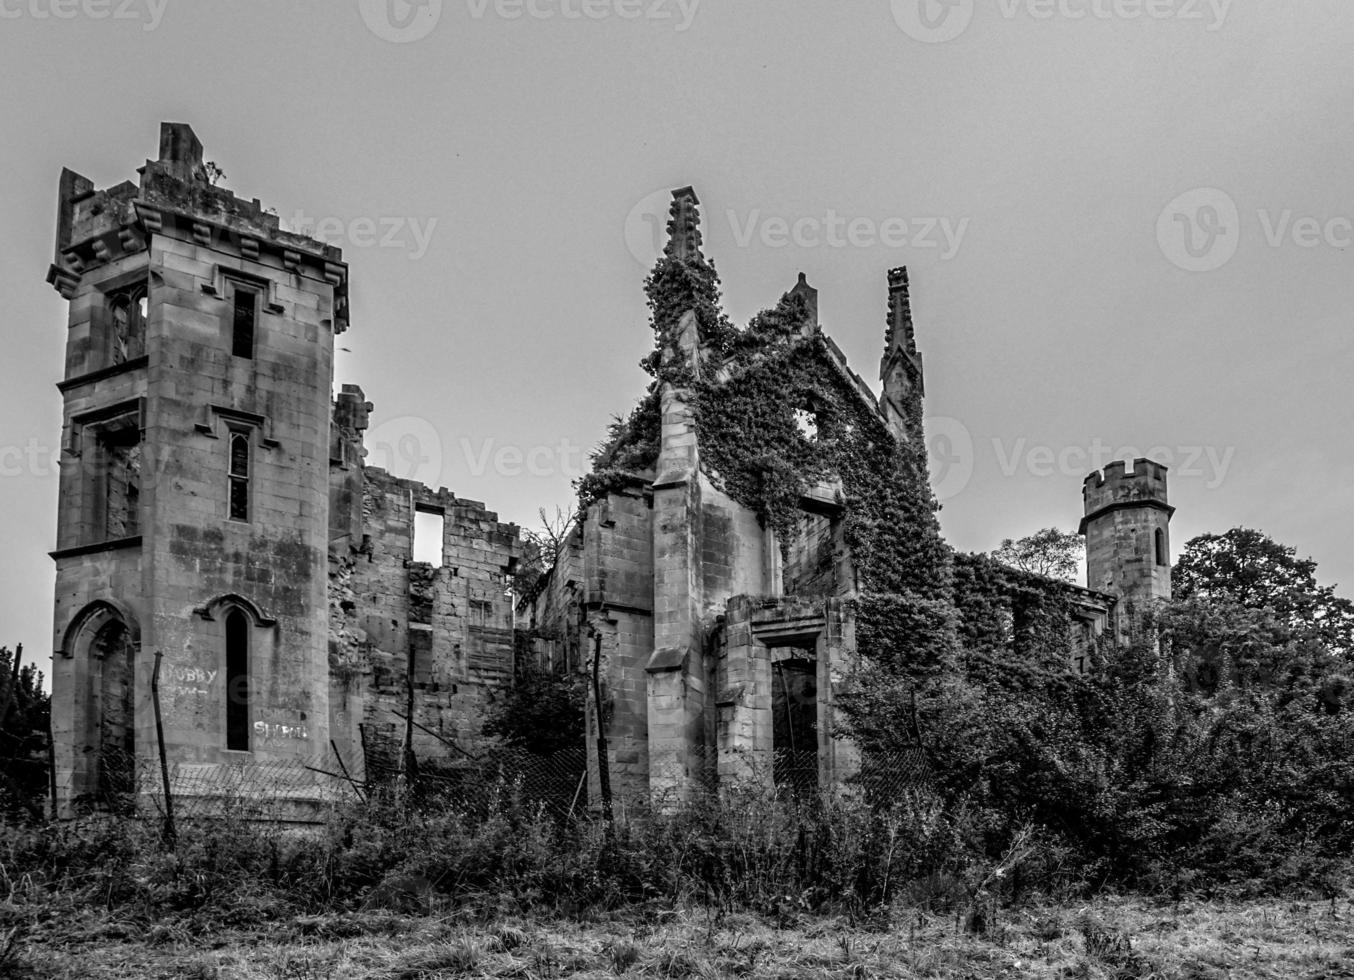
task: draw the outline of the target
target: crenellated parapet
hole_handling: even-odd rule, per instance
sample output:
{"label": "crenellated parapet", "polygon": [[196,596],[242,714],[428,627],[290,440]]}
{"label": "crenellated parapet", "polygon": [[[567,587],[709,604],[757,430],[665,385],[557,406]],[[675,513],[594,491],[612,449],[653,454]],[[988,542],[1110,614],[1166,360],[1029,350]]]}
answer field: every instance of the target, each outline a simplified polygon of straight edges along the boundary
{"label": "crenellated parapet", "polygon": [[1165,512],[1167,518],[1175,512],[1168,502],[1167,483],[1168,468],[1164,465],[1145,458],[1135,459],[1132,471],[1127,470],[1126,461],[1120,460],[1111,462],[1101,471],[1095,471],[1085,478],[1083,487],[1084,515],[1081,524],[1081,533],[1085,533],[1087,523],[1116,509],[1133,508],[1153,508]]}
{"label": "crenellated parapet", "polygon": [[73,298],[88,271],[148,250],[152,235],[166,235],[327,283],[334,288],[334,331],[339,334],[347,327],[347,268],[339,248],[281,227],[279,218],[256,199],[247,200],[212,184],[203,161],[203,146],[187,124],[165,122],[161,124],[159,160],[148,161],[140,170],[140,185],[127,181],[99,191],[88,178],[68,169],[63,171],[59,186],[55,255],[46,280],[66,299]]}

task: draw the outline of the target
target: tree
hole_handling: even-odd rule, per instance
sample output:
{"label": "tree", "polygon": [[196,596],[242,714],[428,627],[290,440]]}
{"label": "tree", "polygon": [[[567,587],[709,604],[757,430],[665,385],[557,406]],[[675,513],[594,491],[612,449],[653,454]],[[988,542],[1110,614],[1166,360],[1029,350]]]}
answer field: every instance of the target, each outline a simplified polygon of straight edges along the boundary
{"label": "tree", "polygon": [[508,744],[520,747],[536,754],[546,755],[582,745],[585,731],[584,714],[585,697],[583,679],[576,675],[556,675],[529,664],[520,674],[514,687],[493,709],[483,728],[484,734],[498,737]]}
{"label": "tree", "polygon": [[1046,528],[1018,540],[1006,539],[992,555],[996,560],[1026,572],[1067,581],[1074,581],[1079,561],[1084,552],[1084,542],[1079,534],[1063,532],[1055,528]]}
{"label": "tree", "polygon": [[1228,603],[1250,610],[1265,610],[1277,616],[1300,636],[1316,640],[1332,651],[1354,656],[1354,601],[1337,595],[1333,586],[1319,585],[1316,579],[1317,562],[1310,558],[1298,558],[1295,548],[1283,545],[1258,530],[1236,527],[1222,534],[1205,534],[1188,541],[1172,571],[1173,595],[1178,600],[1198,600],[1217,605]]}
{"label": "tree", "polygon": [[22,644],[13,651],[0,646],[0,710],[4,711],[0,723],[0,812],[29,814],[41,818],[42,804],[48,789],[47,758],[47,732],[51,698],[42,690],[43,676],[31,663],[16,670],[22,656]]}
{"label": "tree", "polygon": [[568,544],[568,540],[573,530],[573,517],[557,505],[553,517],[549,516],[544,507],[539,508],[540,527],[536,529],[524,529],[521,536],[522,544],[522,554],[513,583],[513,590],[519,596],[527,592],[546,574],[552,571]]}

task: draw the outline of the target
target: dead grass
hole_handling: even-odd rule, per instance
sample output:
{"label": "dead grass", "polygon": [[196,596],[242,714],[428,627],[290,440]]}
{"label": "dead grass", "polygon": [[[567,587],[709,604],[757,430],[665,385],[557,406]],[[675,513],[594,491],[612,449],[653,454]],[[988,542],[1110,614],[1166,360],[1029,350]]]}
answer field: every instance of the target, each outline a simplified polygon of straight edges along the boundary
{"label": "dead grass", "polygon": [[187,978],[191,980],[421,980],[434,977],[547,978],[909,978],[1077,978],[1085,980],[1354,977],[1354,910],[1348,902],[1161,906],[1138,900],[1107,900],[1083,907],[1046,907],[1001,912],[985,937],[958,933],[955,919],[899,910],[867,930],[838,919],[807,920],[785,930],[749,915],[720,916],[701,909],[653,909],[587,922],[502,918],[483,921],[463,910],[420,917],[370,913],[300,917],[252,931],[189,933],[186,927],[161,924],[148,929],[86,915],[24,924],[10,958],[0,964],[0,975],[45,980],[102,980],[106,978]]}

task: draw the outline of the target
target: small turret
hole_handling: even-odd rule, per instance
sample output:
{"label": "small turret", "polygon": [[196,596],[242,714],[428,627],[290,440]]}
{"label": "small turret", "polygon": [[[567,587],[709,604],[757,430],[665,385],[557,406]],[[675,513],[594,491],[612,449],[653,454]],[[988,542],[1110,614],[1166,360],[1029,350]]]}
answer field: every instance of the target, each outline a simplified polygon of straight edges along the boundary
{"label": "small turret", "polygon": [[1167,466],[1141,457],[1128,472],[1124,461],[1111,462],[1103,470],[1088,474],[1083,485],[1084,515],[1079,529],[1086,539],[1088,588],[1119,597],[1124,605],[1119,614],[1120,631],[1131,630],[1136,620],[1154,600],[1171,598],[1169,522],[1174,512],[1167,499]]}

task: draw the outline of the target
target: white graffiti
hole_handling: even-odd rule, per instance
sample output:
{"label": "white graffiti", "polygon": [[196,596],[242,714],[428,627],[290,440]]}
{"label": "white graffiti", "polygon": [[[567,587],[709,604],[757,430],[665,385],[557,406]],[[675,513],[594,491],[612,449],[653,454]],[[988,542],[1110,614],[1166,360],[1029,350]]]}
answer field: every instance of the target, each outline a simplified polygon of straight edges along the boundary
{"label": "white graffiti", "polygon": [[254,723],[254,733],[261,738],[268,739],[274,738],[281,739],[308,740],[309,734],[305,725],[292,725],[259,721]]}

